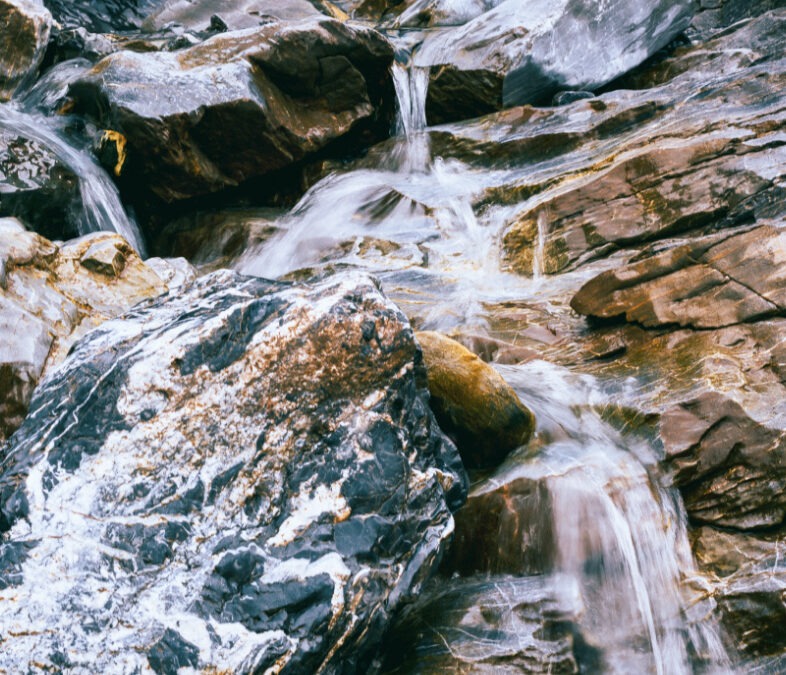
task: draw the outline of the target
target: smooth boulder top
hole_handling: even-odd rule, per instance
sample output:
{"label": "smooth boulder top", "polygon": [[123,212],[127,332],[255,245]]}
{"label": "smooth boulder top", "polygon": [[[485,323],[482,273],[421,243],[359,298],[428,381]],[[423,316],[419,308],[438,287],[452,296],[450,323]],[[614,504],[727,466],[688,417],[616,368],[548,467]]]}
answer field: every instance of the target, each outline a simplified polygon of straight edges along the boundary
{"label": "smooth boulder top", "polygon": [[456,443],[467,468],[486,468],[499,465],[511,451],[527,443],[532,435],[535,425],[534,416],[520,401],[516,393],[497,371],[459,343],[439,333],[424,330],[415,335],[422,348],[427,371],[431,406],[441,427]]}
{"label": "smooth boulder top", "polygon": [[363,671],[376,651],[382,634],[399,604],[415,594],[437,565],[454,525],[451,510],[463,502],[468,485],[455,447],[439,430],[429,410],[420,353],[407,320],[365,274],[345,274],[311,285],[290,285],[219,271],[104,324],[78,343],[63,366],[51,372],[39,387],[24,425],[7,445],[0,469],[0,530],[6,532],[0,562],[0,603],[4,608],[0,669],[26,673],[33,663],[85,672],[173,672],[186,666],[205,672],[259,673],[276,666],[284,673]]}

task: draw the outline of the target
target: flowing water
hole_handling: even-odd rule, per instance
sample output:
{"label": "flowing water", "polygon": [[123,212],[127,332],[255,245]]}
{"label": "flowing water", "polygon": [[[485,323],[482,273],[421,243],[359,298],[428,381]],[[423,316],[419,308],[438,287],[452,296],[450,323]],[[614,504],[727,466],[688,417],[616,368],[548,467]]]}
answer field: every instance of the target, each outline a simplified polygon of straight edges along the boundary
{"label": "flowing water", "polygon": [[[539,361],[499,369],[535,413],[539,425],[534,456],[508,463],[496,474],[474,488],[474,493],[491,490],[514,474],[546,485],[552,522],[542,538],[556,541],[557,553],[546,573],[556,586],[556,592],[580,607],[575,618],[587,642],[601,647],[606,672],[669,675],[696,672],[721,673],[731,670],[716,621],[707,619],[712,608],[697,573],[688,541],[685,512],[677,492],[662,483],[657,471],[658,453],[647,439],[625,437],[598,414],[598,406],[619,405],[635,393],[623,390],[612,392],[601,382]],[[398,137],[355,169],[328,176],[309,191],[292,212],[278,222],[279,234],[245,253],[236,265],[242,272],[277,278],[308,269],[309,275],[336,268],[359,267],[377,275],[385,289],[420,327],[443,330],[459,327],[483,333],[491,305],[509,300],[538,302],[549,312],[549,299],[576,285],[575,275],[545,278],[546,216],[542,216],[533,241],[533,277],[529,279],[506,272],[499,239],[510,215],[504,207],[483,209],[477,197],[500,180],[499,171],[475,169],[455,159],[447,160],[432,155],[426,130],[425,101],[428,80],[423,70],[407,66],[408,59],[400,58],[393,71],[399,102]],[[538,546],[537,534],[527,545]]]}
{"label": "flowing water", "polygon": [[140,254],[144,255],[144,242],[137,225],[128,215],[121,201],[117,188],[108,174],[94,159],[88,149],[79,147],[70,140],[66,132],[67,119],[43,114],[40,109],[51,109],[65,94],[69,82],[80,75],[88,64],[82,60],[64,63],[53,69],[29,91],[17,100],[0,105],[0,129],[33,141],[45,147],[78,178],[82,208],[77,218],[79,233],[84,234],[99,231],[115,231],[122,235]]}

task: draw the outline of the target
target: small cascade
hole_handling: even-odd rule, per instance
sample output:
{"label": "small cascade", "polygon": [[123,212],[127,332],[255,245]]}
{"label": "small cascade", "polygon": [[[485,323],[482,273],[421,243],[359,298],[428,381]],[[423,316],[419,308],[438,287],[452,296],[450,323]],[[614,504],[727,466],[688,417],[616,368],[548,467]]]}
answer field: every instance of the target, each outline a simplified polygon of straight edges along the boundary
{"label": "small cascade", "polygon": [[402,58],[396,60],[391,70],[398,104],[396,123],[396,134],[401,140],[394,151],[399,160],[399,172],[426,172],[431,158],[429,139],[427,132],[426,102],[429,80],[429,69],[414,66],[409,58]]}
{"label": "small cascade", "polygon": [[[145,255],[143,239],[137,225],[128,216],[121,202],[117,188],[106,172],[87,151],[77,148],[68,141],[63,131],[65,123],[62,119],[48,116],[12,102],[0,105],[0,127],[33,140],[52,151],[56,157],[78,177],[80,194],[83,208],[79,216],[79,233],[84,234],[97,231],[114,231],[122,235],[141,255]],[[47,89],[42,82],[29,92],[27,99],[32,107],[53,102],[63,82],[54,80],[53,89]]]}
{"label": "small cascade", "polygon": [[525,477],[544,485],[548,496],[540,508],[551,511],[551,532],[541,534],[555,549],[552,569],[543,570],[553,575],[559,593],[580,607],[577,622],[587,643],[602,648],[605,673],[653,672],[659,675],[690,675],[698,664],[704,672],[723,673],[731,670],[716,620],[690,620],[700,601],[689,590],[690,581],[698,575],[688,541],[686,516],[678,493],[659,485],[655,475],[657,460],[654,450],[645,442],[624,437],[600,417],[594,408],[608,401],[592,377],[572,375],[562,369],[543,362],[533,362],[525,366],[501,368],[503,375],[535,412],[540,424],[539,435],[545,444],[536,457],[509,469],[518,479]]}

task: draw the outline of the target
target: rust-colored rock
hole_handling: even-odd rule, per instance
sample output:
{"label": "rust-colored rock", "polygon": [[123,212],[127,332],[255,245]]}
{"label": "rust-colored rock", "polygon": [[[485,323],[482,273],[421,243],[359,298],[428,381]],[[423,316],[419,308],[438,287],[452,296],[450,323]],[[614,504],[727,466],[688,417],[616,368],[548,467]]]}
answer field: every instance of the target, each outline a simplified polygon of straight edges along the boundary
{"label": "rust-colored rock", "polygon": [[510,451],[529,442],[535,425],[534,416],[521,402],[513,390],[495,370],[456,341],[436,332],[419,332],[416,336],[422,348],[427,371],[432,408],[442,429],[455,440],[465,463],[469,468],[493,466],[500,463]]}

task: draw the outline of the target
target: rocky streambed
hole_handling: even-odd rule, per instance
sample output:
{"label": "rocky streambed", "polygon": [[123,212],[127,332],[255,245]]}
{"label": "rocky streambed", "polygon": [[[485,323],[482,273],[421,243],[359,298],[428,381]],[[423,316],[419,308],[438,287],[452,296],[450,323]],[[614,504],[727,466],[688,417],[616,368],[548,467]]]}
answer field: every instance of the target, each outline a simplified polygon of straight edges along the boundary
{"label": "rocky streambed", "polygon": [[219,3],[196,0],[0,0],[0,620],[0,673],[786,673],[786,102],[786,10],[778,0],[675,0],[520,2],[516,0],[228,0]]}

